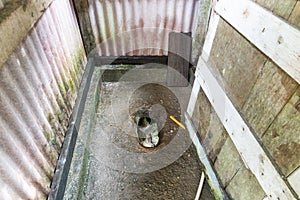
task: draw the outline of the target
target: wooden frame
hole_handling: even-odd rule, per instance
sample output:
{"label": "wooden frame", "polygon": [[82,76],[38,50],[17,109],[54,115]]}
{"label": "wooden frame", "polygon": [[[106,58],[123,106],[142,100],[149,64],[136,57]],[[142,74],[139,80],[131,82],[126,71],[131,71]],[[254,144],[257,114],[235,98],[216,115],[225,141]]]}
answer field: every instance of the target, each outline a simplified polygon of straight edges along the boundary
{"label": "wooden frame", "polygon": [[[224,19],[247,39],[278,65],[294,79],[300,84],[300,45],[295,45],[300,39],[300,31],[288,24],[271,13],[250,0],[219,0],[212,8],[211,18],[208,31],[202,53],[198,62],[196,73],[196,77],[187,111],[191,117],[194,110],[200,88],[202,89],[209,100],[236,147],[247,168],[250,169],[267,195],[266,199],[296,199],[296,195],[288,181],[283,179],[250,128],[241,116],[227,95],[225,91],[220,85],[207,64],[220,17]],[[289,181],[294,179],[291,177]]]}
{"label": "wooden frame", "polygon": [[268,197],[276,199],[276,198],[289,200],[292,199],[296,199],[291,191],[288,183],[283,180],[281,176],[256,138],[250,127],[245,122],[223,89],[218,82],[204,60],[200,59],[197,67],[198,67],[196,78],[213,107],[222,123],[229,134],[247,168],[249,168],[255,176]]}
{"label": "wooden frame", "polygon": [[285,22],[271,13],[250,0],[220,0],[216,6],[216,12],[260,50],[270,58],[288,74],[300,84],[300,31]]}
{"label": "wooden frame", "polygon": [[[212,2],[211,11],[209,19],[210,22],[208,26],[208,31],[205,39],[201,57],[205,59],[205,61],[208,61],[208,59],[210,52],[212,48],[213,43],[217,29],[220,17],[219,16],[215,14],[214,9],[216,2],[216,0],[213,0]],[[200,90],[200,86],[198,82],[196,81],[195,81],[193,86],[189,103],[187,108],[187,112],[191,117],[196,104],[198,94]]]}

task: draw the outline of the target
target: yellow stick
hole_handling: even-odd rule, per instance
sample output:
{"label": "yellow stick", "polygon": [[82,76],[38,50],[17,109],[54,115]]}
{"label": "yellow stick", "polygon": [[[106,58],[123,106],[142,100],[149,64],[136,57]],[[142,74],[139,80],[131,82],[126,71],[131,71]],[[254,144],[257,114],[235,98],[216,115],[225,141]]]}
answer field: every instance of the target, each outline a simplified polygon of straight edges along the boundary
{"label": "yellow stick", "polygon": [[177,125],[184,129],[185,129],[185,126],[177,120],[174,116],[170,116],[170,119],[174,121]]}

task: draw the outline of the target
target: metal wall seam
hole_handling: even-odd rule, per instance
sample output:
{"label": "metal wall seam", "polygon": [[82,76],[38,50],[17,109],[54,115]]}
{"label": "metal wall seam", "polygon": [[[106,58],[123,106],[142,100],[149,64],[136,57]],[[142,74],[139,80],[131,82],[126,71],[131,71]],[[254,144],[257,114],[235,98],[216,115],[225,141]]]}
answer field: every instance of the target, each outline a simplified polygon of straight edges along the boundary
{"label": "metal wall seam", "polygon": [[[75,101],[76,95],[86,58],[74,11],[69,0],[55,0],[49,7],[7,61],[0,69],[0,125],[1,129],[0,136],[0,194],[7,199],[45,199],[50,190],[50,185],[68,122],[72,107]],[[0,0],[2,3],[8,0]]]}
{"label": "metal wall seam", "polygon": [[92,31],[95,39],[96,47],[95,51],[99,56],[144,55],[167,55],[168,49],[168,34],[173,31],[178,32],[190,32],[193,30],[194,12],[197,5],[197,0],[168,0],[164,1],[154,0],[143,0],[139,1],[127,0],[118,1],[100,0],[81,0],[84,1],[88,1],[89,8],[83,12],[88,12],[90,18]]}

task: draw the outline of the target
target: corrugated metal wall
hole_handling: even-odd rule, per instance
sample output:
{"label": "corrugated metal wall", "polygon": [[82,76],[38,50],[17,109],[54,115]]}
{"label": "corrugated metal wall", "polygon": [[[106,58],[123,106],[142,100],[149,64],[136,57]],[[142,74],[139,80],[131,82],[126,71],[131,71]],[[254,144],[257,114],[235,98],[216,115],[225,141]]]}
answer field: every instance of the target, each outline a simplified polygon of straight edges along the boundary
{"label": "corrugated metal wall", "polygon": [[77,89],[86,59],[73,8],[68,0],[55,0],[44,13],[37,23],[4,65],[0,69],[0,175],[0,199],[45,199],[49,191],[56,163],[67,126],[69,117],[76,95]]}
{"label": "corrugated metal wall", "polygon": [[166,55],[168,46],[168,35],[170,31],[181,32],[192,32],[193,26],[195,10],[198,4],[196,0],[138,0],[118,0],[114,1],[108,0],[78,0],[76,5],[79,15],[79,19],[85,42],[85,46],[89,52],[97,46],[96,52],[100,55],[110,56],[131,55]]}

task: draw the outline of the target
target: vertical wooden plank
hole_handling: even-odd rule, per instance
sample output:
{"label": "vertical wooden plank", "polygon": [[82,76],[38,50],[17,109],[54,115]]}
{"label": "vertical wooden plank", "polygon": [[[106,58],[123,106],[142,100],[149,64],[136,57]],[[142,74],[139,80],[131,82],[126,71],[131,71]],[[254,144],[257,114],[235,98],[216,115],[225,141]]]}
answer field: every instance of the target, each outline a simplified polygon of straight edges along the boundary
{"label": "vertical wooden plank", "polygon": [[201,56],[203,48],[202,48],[204,44],[207,31],[209,23],[211,0],[204,0],[200,1],[196,1],[198,2],[198,8],[196,12],[195,18],[194,27],[192,38],[192,47],[191,64],[196,65],[200,56]]}
{"label": "vertical wooden plank", "polygon": [[[215,14],[212,14],[210,20],[211,21],[209,27],[208,31],[204,44],[202,54],[203,59],[207,62],[212,48],[213,42],[214,41],[217,30],[218,24],[219,24],[220,16]],[[213,13],[215,12],[213,11],[212,11]]]}
{"label": "vertical wooden plank", "polygon": [[[214,9],[215,3],[216,5],[216,0],[213,0],[211,4],[211,11],[209,19],[208,31],[206,35],[202,52],[201,57],[206,61],[208,60],[212,47],[213,42],[217,31],[218,23],[219,25],[220,16],[216,14],[215,15]],[[187,110],[190,116],[192,116],[196,103],[198,94],[200,90],[200,85],[195,80],[194,85],[192,91],[192,95],[191,95]]]}
{"label": "vertical wooden plank", "polygon": [[219,24],[220,16],[215,13],[215,5],[216,7],[217,0],[211,0],[211,7],[209,21],[209,25],[208,30],[204,43],[202,54],[202,58],[206,61],[208,61],[208,60],[212,46],[217,30],[218,24]]}
{"label": "vertical wooden plank", "polygon": [[188,84],[188,79],[189,65],[191,52],[191,48],[192,42],[191,37],[185,34],[181,33],[171,32],[169,35],[168,59],[168,63],[167,84],[169,86],[187,86]]}
{"label": "vertical wooden plank", "polygon": [[198,94],[200,90],[200,85],[198,81],[194,81],[194,83],[191,94],[187,110],[187,113],[189,114],[190,118],[193,114],[197,100]]}

